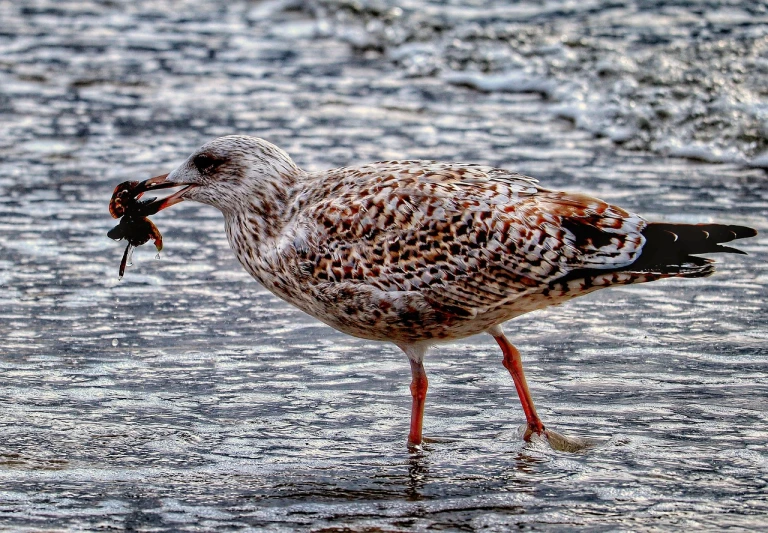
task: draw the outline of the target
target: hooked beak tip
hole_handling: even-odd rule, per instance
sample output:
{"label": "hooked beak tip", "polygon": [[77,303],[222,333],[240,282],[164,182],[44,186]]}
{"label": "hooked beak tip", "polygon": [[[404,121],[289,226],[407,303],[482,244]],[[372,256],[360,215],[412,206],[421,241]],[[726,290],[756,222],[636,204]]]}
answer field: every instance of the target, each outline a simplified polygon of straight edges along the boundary
{"label": "hooked beak tip", "polygon": [[170,175],[167,173],[162,175],[161,175],[148,179],[141,183],[141,186],[144,191],[149,190],[172,187],[177,185],[175,183],[167,181],[166,178]]}
{"label": "hooked beak tip", "polygon": [[162,189],[178,187],[183,187],[182,189],[167,197],[159,200],[156,200],[150,204],[154,209],[154,213],[181,202],[185,199],[183,195],[186,191],[195,186],[191,184],[179,183],[167,180],[167,178],[171,174],[163,174],[141,182],[139,186],[139,193],[137,197],[141,196],[144,192]]}
{"label": "hooked beak tip", "polygon": [[168,189],[174,187],[183,187],[179,190],[166,198],[153,202],[156,206],[158,211],[179,203],[185,201],[184,193],[196,186],[194,184],[186,183],[180,183],[173,181],[169,181],[168,178],[172,173],[150,178],[142,183],[142,187],[144,191],[150,191],[160,189]]}

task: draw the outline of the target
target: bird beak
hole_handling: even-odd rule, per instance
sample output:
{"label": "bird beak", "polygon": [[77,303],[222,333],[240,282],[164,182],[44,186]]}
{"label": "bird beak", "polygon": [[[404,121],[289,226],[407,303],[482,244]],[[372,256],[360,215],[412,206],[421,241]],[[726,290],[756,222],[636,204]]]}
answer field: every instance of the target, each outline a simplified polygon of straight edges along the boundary
{"label": "bird beak", "polygon": [[136,190],[136,198],[140,197],[144,192],[168,188],[183,187],[178,191],[168,197],[151,202],[147,207],[154,213],[171,206],[184,201],[183,193],[196,185],[190,184],[185,184],[167,180],[167,177],[171,174],[166,174],[154,177],[137,184]]}

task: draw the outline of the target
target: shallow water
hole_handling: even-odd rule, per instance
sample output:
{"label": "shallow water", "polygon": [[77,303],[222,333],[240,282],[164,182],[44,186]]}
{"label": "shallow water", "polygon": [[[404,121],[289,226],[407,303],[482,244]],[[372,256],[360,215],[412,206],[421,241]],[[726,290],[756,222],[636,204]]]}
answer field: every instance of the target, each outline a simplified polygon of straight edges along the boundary
{"label": "shallow water", "polygon": [[[0,2],[0,463],[0,526],[7,529],[252,530],[397,531],[420,530],[643,530],[703,527],[761,528],[768,512],[768,307],[764,301],[768,284],[768,189],[764,170],[736,164],[703,164],[628,149],[562,118],[562,102],[533,93],[476,90],[445,78],[443,69],[417,76],[385,46],[349,45],[361,22],[378,20],[366,9],[284,2],[248,3],[180,2],[161,8],[151,3],[42,2],[31,4]],[[510,322],[505,329],[522,352],[533,395],[545,423],[563,433],[600,439],[601,445],[580,454],[565,454],[519,440],[518,427],[525,420],[493,339],[480,337],[436,348],[425,362],[431,383],[424,432],[439,441],[412,455],[405,448],[410,403],[408,363],[396,347],[351,338],[329,329],[273,297],[244,274],[226,245],[221,217],[214,209],[185,203],[153,217],[166,242],[159,261],[150,245],[138,249],[123,281],[116,278],[123,245],[105,238],[114,223],[105,209],[115,183],[165,173],[210,137],[236,132],[260,135],[285,148],[302,167],[315,169],[396,157],[474,161],[512,168],[537,177],[548,187],[586,191],[655,219],[749,224],[763,233],[739,246],[751,255],[722,257],[718,273],[711,278],[663,282],[602,292]],[[452,9],[448,17],[457,32],[478,24],[476,11]],[[552,8],[529,16],[554,30],[569,10]],[[485,16],[520,25],[523,14],[496,10]],[[412,15],[406,8],[390,26],[407,31]],[[736,32],[756,33],[757,20],[731,23]],[[756,155],[724,135],[722,142],[748,159]],[[597,18],[609,8],[595,3],[585,16]],[[691,38],[674,18],[669,29]],[[624,26],[626,41],[642,41]],[[444,32],[428,41],[442,46]],[[735,129],[751,124],[736,117]]]}

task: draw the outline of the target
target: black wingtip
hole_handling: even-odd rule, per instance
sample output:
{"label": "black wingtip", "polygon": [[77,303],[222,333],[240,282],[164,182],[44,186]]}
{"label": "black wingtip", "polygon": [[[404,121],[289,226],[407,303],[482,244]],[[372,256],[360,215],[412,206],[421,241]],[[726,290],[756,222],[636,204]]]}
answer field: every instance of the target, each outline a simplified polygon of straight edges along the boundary
{"label": "black wingtip", "polygon": [[[722,244],[739,239],[752,237],[757,235],[757,231],[751,227],[736,225],[702,224],[649,223],[643,231],[643,235],[646,239],[641,255],[629,268],[643,270],[665,268],[671,272],[675,271],[676,265],[689,263],[700,254],[717,253],[729,253],[747,255],[743,250]],[[692,277],[695,272],[676,273],[685,277]],[[708,275],[702,271],[699,275]]]}
{"label": "black wingtip", "polygon": [[731,225],[727,227],[735,234],[732,240],[752,237],[756,236],[758,233],[756,229],[745,226]]}
{"label": "black wingtip", "polygon": [[719,245],[713,249],[712,252],[733,253],[733,254],[748,255],[747,253],[742,250],[732,247]]}

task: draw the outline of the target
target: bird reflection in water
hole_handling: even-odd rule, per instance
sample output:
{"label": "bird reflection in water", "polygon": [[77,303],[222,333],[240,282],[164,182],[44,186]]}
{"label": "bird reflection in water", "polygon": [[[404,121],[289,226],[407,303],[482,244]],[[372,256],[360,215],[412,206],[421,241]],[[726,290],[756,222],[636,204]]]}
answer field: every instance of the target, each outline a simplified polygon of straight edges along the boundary
{"label": "bird reflection in water", "polygon": [[429,453],[422,450],[415,453],[411,453],[408,462],[408,476],[405,489],[406,499],[410,501],[418,501],[423,499],[422,489],[429,480],[429,467],[430,463],[429,458]]}

